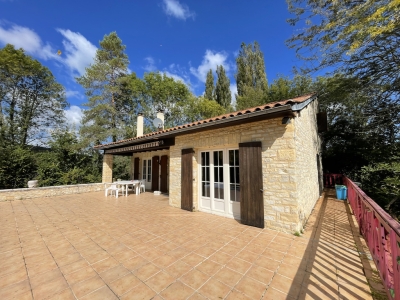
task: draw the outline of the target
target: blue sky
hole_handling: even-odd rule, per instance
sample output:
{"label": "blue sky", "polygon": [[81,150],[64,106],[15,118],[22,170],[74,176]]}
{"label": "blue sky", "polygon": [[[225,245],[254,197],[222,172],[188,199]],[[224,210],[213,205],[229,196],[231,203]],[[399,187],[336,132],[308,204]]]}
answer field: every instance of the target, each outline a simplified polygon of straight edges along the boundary
{"label": "blue sky", "polygon": [[[83,90],[76,82],[74,78],[84,73],[85,67],[91,63],[97,48],[104,35],[115,30],[126,47],[126,52],[130,61],[129,69],[133,71],[141,78],[145,72],[158,70],[185,82],[196,96],[204,93],[204,82],[207,71],[211,68],[215,71],[217,65],[223,64],[231,81],[231,92],[237,91],[234,76],[236,69],[235,58],[242,42],[249,43],[257,40],[264,54],[267,76],[270,83],[280,74],[291,76],[292,67],[301,67],[304,63],[296,58],[294,50],[288,48],[284,43],[296,29],[285,22],[290,17],[285,1],[259,0],[161,0],[135,1],[131,0],[61,1],[37,0],[0,0],[0,46],[10,43],[25,49],[27,53],[40,61],[51,70],[59,82],[65,86],[70,107],[66,114],[71,123],[79,124],[85,98]],[[56,55],[58,50],[62,52],[61,56]]]}

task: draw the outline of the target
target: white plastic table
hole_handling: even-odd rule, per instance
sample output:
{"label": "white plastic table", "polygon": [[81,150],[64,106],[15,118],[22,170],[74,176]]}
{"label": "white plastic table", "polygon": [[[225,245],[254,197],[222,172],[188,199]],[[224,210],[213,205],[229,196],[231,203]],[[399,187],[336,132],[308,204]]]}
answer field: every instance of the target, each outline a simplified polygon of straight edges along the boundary
{"label": "white plastic table", "polygon": [[118,185],[122,185],[125,186],[125,196],[128,196],[128,189],[129,185],[131,185],[135,187],[135,194],[138,195],[140,194],[140,181],[138,180],[134,180],[130,181],[119,181],[113,182]]}

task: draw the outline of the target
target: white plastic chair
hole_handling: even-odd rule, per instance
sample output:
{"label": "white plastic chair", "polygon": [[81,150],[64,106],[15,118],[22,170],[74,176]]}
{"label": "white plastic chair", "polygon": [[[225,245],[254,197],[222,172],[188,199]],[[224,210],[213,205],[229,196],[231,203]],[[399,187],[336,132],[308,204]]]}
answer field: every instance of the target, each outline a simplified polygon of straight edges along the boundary
{"label": "white plastic chair", "polygon": [[142,191],[145,192],[145,182],[144,181],[140,181],[139,186],[139,191],[142,192]]}
{"label": "white plastic chair", "polygon": [[121,188],[118,188],[117,184],[112,183],[109,187],[105,189],[105,195],[107,198],[109,190],[112,193],[109,195],[112,195],[114,190],[114,192],[116,196],[116,198],[118,198],[119,192],[120,190],[123,195],[123,192]]}

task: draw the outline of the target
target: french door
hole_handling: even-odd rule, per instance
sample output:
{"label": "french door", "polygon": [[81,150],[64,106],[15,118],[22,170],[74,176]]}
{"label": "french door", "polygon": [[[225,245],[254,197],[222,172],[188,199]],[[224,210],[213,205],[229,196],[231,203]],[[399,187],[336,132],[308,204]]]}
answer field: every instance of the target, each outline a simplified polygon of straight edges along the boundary
{"label": "french door", "polygon": [[226,216],[232,216],[236,218],[240,218],[240,195],[239,172],[239,154],[237,149],[224,149],[222,150],[218,150],[204,151],[200,152],[200,175],[201,181],[199,189],[200,201],[200,210]]}

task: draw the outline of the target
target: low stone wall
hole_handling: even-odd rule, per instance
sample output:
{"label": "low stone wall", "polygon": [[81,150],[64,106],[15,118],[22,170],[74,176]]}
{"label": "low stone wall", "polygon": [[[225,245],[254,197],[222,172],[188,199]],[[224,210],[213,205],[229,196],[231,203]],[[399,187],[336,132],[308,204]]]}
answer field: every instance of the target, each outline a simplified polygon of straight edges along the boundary
{"label": "low stone wall", "polygon": [[68,185],[60,186],[41,187],[35,188],[28,188],[12,189],[0,190],[0,201],[20,200],[25,199],[46,197],[73,194],[101,191],[104,190],[104,183],[93,183],[91,184]]}

